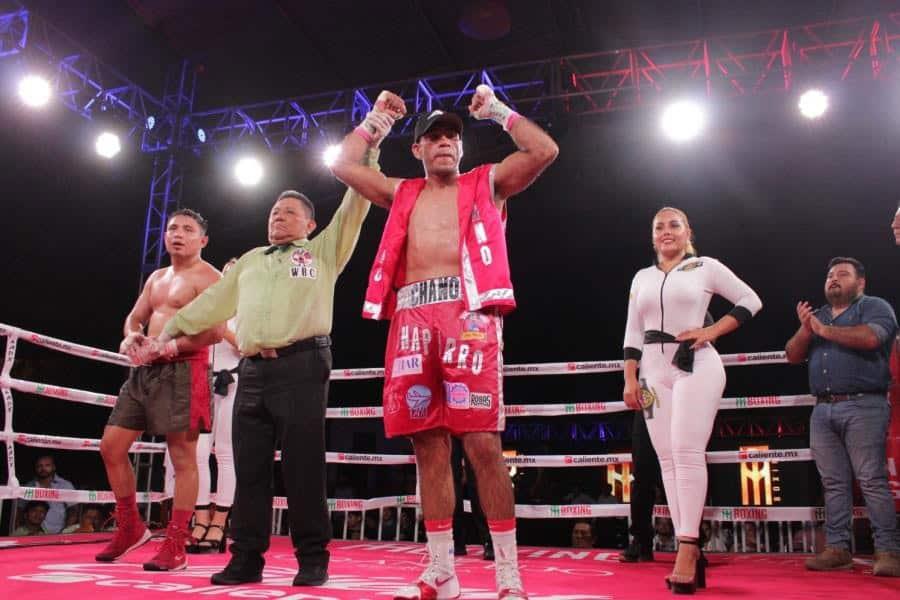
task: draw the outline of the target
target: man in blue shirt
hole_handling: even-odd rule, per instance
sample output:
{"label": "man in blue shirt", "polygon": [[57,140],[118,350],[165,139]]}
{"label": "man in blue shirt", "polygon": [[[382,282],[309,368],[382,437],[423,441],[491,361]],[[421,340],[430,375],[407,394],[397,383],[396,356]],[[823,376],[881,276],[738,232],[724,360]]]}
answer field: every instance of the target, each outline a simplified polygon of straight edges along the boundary
{"label": "man in blue shirt", "polygon": [[786,344],[787,361],[796,364],[808,359],[810,389],[817,399],[810,421],[810,446],[824,488],[826,549],[806,562],[807,569],[821,571],[853,568],[850,547],[853,475],[858,481],[867,507],[875,541],[874,575],[900,577],[900,555],[893,498],[888,485],[886,439],[890,415],[887,391],[890,384],[889,353],[898,328],[895,315],[890,305],[881,298],[865,295],[865,269],[857,259],[839,256],[829,262],[824,292],[828,303],[815,311],[806,301],[796,304],[801,327]]}
{"label": "man in blue shirt", "polygon": [[[56,466],[53,456],[47,455],[41,455],[35,460],[34,467],[35,478],[23,484],[23,487],[38,487],[54,489],[70,490],[74,489],[73,484],[56,473]],[[59,533],[67,524],[67,517],[77,511],[77,505],[63,502],[49,502],[46,517],[43,522],[43,526],[46,532],[53,534]],[[24,516],[25,501],[20,500],[17,505],[20,511]]]}

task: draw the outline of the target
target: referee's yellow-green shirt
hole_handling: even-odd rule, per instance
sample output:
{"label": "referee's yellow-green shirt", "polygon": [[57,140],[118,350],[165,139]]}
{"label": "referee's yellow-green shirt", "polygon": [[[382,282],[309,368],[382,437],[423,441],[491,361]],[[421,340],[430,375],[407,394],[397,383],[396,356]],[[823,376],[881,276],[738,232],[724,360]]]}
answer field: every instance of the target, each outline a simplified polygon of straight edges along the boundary
{"label": "referee's yellow-green shirt", "polygon": [[[296,240],[286,247],[267,252],[268,247],[258,247],[244,254],[220,281],[209,287],[168,321],[163,331],[173,337],[183,334],[194,335],[226,321],[236,315],[236,336],[240,352],[247,357],[256,354],[263,348],[278,348],[308,337],[331,334],[335,283],[355,248],[363,222],[370,208],[370,202],[349,187],[328,226],[312,239]],[[371,150],[366,157],[370,167],[378,169],[378,150]]]}

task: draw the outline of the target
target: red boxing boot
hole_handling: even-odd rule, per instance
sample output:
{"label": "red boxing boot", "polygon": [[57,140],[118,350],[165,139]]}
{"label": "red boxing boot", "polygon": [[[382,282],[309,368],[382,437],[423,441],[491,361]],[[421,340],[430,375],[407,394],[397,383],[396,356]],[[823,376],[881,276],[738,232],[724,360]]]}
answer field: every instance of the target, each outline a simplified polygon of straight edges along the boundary
{"label": "red boxing boot", "polygon": [[101,562],[114,562],[129,552],[141,546],[151,539],[151,534],[139,516],[136,507],[132,506],[117,506],[117,515],[118,527],[111,542],[99,553],[95,556],[95,560]]}
{"label": "red boxing boot", "polygon": [[189,530],[176,524],[172,520],[167,528],[166,537],[158,553],[149,561],[143,564],[144,571],[169,571],[182,570],[187,567],[187,560],[185,544],[190,535]]}

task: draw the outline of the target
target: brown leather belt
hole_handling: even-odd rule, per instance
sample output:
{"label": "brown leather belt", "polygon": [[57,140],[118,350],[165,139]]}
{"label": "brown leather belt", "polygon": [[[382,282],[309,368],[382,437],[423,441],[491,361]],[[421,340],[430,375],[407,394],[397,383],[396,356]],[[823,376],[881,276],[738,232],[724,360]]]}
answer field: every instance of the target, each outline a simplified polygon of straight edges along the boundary
{"label": "brown leather belt", "polygon": [[817,403],[837,403],[857,398],[868,395],[884,395],[887,393],[882,391],[876,391],[872,392],[864,392],[848,394],[822,394],[816,396]]}

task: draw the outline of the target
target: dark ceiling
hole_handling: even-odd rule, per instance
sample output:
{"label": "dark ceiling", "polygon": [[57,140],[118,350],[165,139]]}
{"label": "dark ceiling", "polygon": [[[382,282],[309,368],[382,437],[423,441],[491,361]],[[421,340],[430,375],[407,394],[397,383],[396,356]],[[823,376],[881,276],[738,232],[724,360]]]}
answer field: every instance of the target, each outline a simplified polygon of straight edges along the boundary
{"label": "dark ceiling", "polygon": [[736,32],[782,27],[899,10],[900,2],[887,0],[398,0],[394,2],[272,0],[24,0],[27,5],[154,94],[160,95],[167,67],[187,57],[200,67],[197,109],[252,102],[477,67],[513,63],[568,54],[636,46]]}

